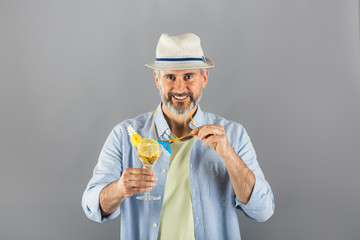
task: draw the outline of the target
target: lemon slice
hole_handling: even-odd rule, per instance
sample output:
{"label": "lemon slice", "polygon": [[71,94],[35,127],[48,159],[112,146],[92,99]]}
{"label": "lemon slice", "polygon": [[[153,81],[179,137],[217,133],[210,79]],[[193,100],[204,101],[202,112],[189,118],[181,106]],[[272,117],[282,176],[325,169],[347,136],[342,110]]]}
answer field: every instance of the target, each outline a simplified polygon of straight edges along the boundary
{"label": "lemon slice", "polygon": [[139,134],[135,134],[131,136],[131,141],[134,146],[137,147],[139,142],[143,139],[142,138]]}
{"label": "lemon slice", "polygon": [[129,125],[127,129],[128,133],[129,134],[131,138],[130,139],[132,144],[133,144],[136,148],[138,144],[142,139],[142,137],[138,134],[137,134],[131,125]]}

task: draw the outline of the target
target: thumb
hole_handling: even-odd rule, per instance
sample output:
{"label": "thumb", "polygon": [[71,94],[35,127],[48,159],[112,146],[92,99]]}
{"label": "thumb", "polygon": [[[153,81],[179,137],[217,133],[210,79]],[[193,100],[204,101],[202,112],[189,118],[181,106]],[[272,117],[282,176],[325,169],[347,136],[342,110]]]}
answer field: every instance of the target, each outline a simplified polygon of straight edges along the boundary
{"label": "thumb", "polygon": [[195,128],[191,131],[191,135],[192,134],[198,135],[197,134],[200,128],[198,127],[199,128]]}

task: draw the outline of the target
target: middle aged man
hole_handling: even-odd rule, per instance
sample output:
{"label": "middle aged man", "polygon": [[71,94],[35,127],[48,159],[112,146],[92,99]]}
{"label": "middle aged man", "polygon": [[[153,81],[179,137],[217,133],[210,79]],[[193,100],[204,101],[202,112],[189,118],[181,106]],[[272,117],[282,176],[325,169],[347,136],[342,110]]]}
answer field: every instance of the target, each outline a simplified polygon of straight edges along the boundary
{"label": "middle aged man", "polygon": [[[245,129],[239,124],[210,113],[203,112],[199,105],[203,89],[208,83],[208,69],[214,66],[213,62],[204,56],[198,35],[190,33],[177,36],[164,34],[160,37],[156,51],[156,61],[146,66],[153,68],[156,85],[159,90],[162,102],[156,110],[122,122],[113,129],[105,143],[91,179],[83,195],[82,206],[87,216],[94,221],[100,222],[117,217],[121,213],[121,239],[241,239],[236,209],[240,209],[251,219],[258,221],[266,221],[274,213],[274,198],[270,187],[265,179],[257,161],[255,151]],[[142,137],[160,140],[174,139],[170,151],[164,151],[158,160],[153,170],[144,169],[132,145],[126,129],[131,124]],[[149,190],[161,200],[139,200],[135,197]],[[191,134],[193,137],[179,138]]]}

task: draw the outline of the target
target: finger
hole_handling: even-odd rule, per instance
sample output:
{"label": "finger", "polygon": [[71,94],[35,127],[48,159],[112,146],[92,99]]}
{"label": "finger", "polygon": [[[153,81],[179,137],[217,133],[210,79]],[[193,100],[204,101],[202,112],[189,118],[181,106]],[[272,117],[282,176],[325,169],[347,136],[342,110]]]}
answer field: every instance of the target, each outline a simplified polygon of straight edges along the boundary
{"label": "finger", "polygon": [[156,182],[157,180],[157,178],[155,176],[139,174],[130,174],[124,177],[124,181],[137,181],[152,182]]}
{"label": "finger", "polygon": [[209,145],[218,143],[220,139],[219,140],[220,136],[214,135],[210,135],[212,136],[207,137],[203,143],[203,145]]}
{"label": "finger", "polygon": [[202,139],[206,136],[212,133],[213,131],[213,127],[210,125],[205,125],[200,129],[199,129],[198,133],[198,137],[202,138]]}
{"label": "finger", "polygon": [[207,132],[208,134],[208,125],[204,125],[204,126],[198,128],[197,133],[198,134],[196,134],[199,140],[203,140],[203,139],[206,134]]}
{"label": "finger", "polygon": [[205,128],[211,125],[204,125],[193,129],[191,133],[197,135],[201,129]]}
{"label": "finger", "polygon": [[156,185],[156,183],[155,182],[139,181],[130,181],[125,184],[126,188],[144,188],[155,187]]}
{"label": "finger", "polygon": [[197,134],[201,127],[196,127],[198,128],[194,128],[191,132],[191,134],[197,135]]}
{"label": "finger", "polygon": [[128,196],[132,196],[134,194],[147,192],[152,190],[152,187],[144,187],[140,188],[129,188],[124,191],[124,194]]}
{"label": "finger", "polygon": [[126,172],[130,174],[140,174],[147,175],[151,176],[156,174],[155,173],[152,169],[138,168],[127,168],[123,171]]}
{"label": "finger", "polygon": [[142,193],[147,192],[152,190],[151,186],[150,188],[138,188],[136,189],[136,193]]}
{"label": "finger", "polygon": [[224,133],[223,129],[221,127],[214,125],[207,125],[200,129],[197,136],[198,136],[199,140],[202,140],[208,137],[208,135],[223,135]]}

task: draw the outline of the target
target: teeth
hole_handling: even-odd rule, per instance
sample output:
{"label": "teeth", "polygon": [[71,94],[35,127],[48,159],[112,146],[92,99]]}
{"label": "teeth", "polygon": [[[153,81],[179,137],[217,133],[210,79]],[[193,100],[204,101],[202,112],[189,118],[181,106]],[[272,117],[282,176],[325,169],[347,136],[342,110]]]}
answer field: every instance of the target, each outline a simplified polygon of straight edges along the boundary
{"label": "teeth", "polygon": [[182,100],[186,98],[187,96],[180,97],[178,96],[173,96],[177,99]]}

